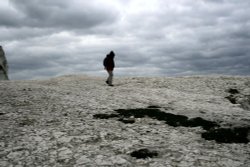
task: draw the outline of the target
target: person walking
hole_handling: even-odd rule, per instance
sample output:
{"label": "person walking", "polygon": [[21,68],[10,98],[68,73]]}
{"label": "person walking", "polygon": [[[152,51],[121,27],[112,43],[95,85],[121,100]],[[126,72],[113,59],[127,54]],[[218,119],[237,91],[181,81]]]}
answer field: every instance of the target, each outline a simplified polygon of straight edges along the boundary
{"label": "person walking", "polygon": [[106,58],[103,60],[103,64],[105,69],[108,73],[108,77],[106,81],[106,82],[109,86],[113,86],[112,81],[113,83],[113,72],[115,65],[114,60],[115,54],[112,50],[107,56],[106,54]]}

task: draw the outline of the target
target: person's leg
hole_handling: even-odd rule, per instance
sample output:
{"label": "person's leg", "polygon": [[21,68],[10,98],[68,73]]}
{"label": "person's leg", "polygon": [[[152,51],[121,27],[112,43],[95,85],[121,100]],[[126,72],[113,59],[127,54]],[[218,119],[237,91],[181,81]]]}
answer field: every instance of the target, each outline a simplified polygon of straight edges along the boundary
{"label": "person's leg", "polygon": [[106,69],[106,70],[108,74],[108,76],[105,82],[108,84],[109,84],[109,76],[110,78],[109,70]]}
{"label": "person's leg", "polygon": [[108,80],[108,84],[111,85],[112,85],[113,79],[113,71],[108,71],[109,76],[107,82]]}
{"label": "person's leg", "polygon": [[109,79],[109,75],[105,82],[108,84],[109,84],[109,80],[108,82]]}

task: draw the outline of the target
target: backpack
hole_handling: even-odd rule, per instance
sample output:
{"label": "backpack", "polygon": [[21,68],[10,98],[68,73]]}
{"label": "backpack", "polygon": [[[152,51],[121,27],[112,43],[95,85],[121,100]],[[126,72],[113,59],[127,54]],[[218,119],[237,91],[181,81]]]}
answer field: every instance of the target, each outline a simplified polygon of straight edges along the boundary
{"label": "backpack", "polygon": [[107,57],[103,60],[103,64],[105,68],[106,67],[108,66],[108,62]]}

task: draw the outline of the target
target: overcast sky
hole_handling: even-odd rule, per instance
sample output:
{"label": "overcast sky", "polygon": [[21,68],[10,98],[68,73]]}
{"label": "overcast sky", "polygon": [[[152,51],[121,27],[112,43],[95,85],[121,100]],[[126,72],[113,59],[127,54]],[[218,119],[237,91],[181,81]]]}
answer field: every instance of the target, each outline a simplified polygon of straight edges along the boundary
{"label": "overcast sky", "polygon": [[116,66],[115,76],[169,76],[215,74],[244,75],[250,75],[250,0],[244,0],[90,0],[0,0],[0,43],[5,51],[9,66],[10,79],[27,79],[48,78],[68,74],[85,74],[101,76],[106,76],[102,62],[107,53],[114,49]]}

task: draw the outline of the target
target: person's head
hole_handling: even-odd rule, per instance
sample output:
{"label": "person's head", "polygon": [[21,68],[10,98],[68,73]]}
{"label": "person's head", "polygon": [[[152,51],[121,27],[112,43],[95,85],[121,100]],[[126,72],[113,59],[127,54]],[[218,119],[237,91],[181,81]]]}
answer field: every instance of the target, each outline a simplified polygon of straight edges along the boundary
{"label": "person's head", "polygon": [[111,58],[114,58],[115,56],[115,54],[112,50],[109,54]]}

